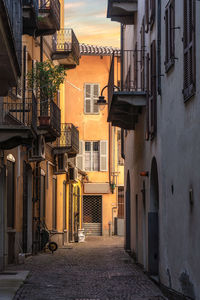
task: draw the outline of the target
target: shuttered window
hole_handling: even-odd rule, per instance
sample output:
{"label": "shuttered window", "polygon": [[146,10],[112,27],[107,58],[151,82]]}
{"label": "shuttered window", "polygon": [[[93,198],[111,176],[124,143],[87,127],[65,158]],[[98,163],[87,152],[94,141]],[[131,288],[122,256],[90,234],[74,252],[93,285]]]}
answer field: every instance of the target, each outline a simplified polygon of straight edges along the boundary
{"label": "shuttered window", "polygon": [[98,114],[99,112],[99,108],[97,104],[98,96],[99,98],[100,89],[99,84],[85,84],[84,89],[84,112],[87,114]]}
{"label": "shuttered window", "polygon": [[79,154],[77,155],[76,162],[77,167],[82,170],[89,171],[107,171],[108,167],[108,156],[107,141],[80,141],[79,148]]}
{"label": "shuttered window", "polygon": [[195,91],[196,81],[195,58],[195,28],[196,24],[195,19],[195,0],[184,0],[184,35],[183,39],[184,49],[184,82],[183,91],[184,99],[185,101],[189,99],[190,97],[194,95]]}
{"label": "shuttered window", "polygon": [[79,152],[77,156],[76,157],[76,165],[80,170],[84,170],[84,166],[83,162],[84,164],[84,158],[83,160],[84,156],[84,143],[81,139],[79,142]]}
{"label": "shuttered window", "polygon": [[165,10],[165,66],[166,72],[170,69],[172,65],[174,65],[175,45],[175,34],[174,36],[175,30],[175,2],[174,0],[170,0]]}
{"label": "shuttered window", "polygon": [[149,76],[150,72],[149,63],[150,65],[150,60],[149,53],[147,53],[146,60],[146,83],[147,95],[146,112],[146,130],[145,139],[148,140],[149,140],[149,112],[150,114],[149,110],[150,92],[149,86],[150,82]]}
{"label": "shuttered window", "polygon": [[155,21],[156,7],[156,3],[155,1],[157,0],[150,0],[150,28],[151,30],[153,26]]}
{"label": "shuttered window", "polygon": [[151,68],[150,71],[151,79],[151,83],[150,87],[151,87],[149,103],[150,107],[150,127],[151,139],[153,139],[156,133],[157,125],[157,87],[156,64],[156,41],[154,40],[151,45],[151,51],[150,64]]}
{"label": "shuttered window", "polygon": [[108,152],[107,141],[100,141],[100,171],[107,171],[108,169]]}
{"label": "shuttered window", "polygon": [[148,33],[149,29],[149,0],[145,0],[145,32]]}

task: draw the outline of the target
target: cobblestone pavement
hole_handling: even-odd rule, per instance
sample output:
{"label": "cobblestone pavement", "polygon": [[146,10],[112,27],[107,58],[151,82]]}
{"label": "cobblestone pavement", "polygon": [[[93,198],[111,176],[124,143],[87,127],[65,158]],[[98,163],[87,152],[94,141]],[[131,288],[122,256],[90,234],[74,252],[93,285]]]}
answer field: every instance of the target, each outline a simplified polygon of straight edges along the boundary
{"label": "cobblestone pavement", "polygon": [[94,300],[161,300],[165,299],[158,287],[145,275],[139,267],[132,262],[131,258],[127,255],[123,249],[123,239],[118,237],[88,237],[85,243],[80,243],[72,244],[56,251],[53,255],[48,252],[27,258],[25,264],[11,268],[14,270],[30,270],[30,274],[22,287],[18,291],[13,300]]}

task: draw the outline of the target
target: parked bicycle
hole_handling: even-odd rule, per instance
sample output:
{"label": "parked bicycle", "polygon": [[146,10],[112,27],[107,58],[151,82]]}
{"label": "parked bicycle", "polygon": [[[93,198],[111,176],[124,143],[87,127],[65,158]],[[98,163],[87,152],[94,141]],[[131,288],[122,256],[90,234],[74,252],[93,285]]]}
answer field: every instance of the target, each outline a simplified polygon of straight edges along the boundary
{"label": "parked bicycle", "polygon": [[48,248],[52,253],[53,254],[58,248],[58,246],[56,242],[51,241],[51,237],[57,233],[52,233],[50,230],[49,231],[45,222],[37,219],[38,222],[37,227],[38,232],[40,235],[40,246],[41,250]]}

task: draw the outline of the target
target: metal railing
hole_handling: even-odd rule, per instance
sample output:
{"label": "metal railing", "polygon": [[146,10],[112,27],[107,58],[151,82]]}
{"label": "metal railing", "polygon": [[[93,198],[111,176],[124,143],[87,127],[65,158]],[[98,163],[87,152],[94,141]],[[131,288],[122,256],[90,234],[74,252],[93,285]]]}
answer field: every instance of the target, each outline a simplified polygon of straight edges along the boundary
{"label": "metal railing", "polygon": [[26,98],[24,102],[22,99],[18,100],[13,100],[8,97],[5,99],[7,100],[0,103],[0,125],[4,125],[18,127],[32,127],[36,133],[37,127],[37,101],[34,95],[32,95],[32,98]]}
{"label": "metal railing", "polygon": [[38,0],[39,2],[39,11],[42,12],[46,13],[46,11],[50,11],[51,9],[51,12],[54,16],[56,21],[57,27],[58,28],[60,28],[60,1],[58,0]]}
{"label": "metal railing", "polygon": [[38,12],[38,0],[23,0],[22,2],[24,7],[25,6],[31,6],[36,10],[34,11]]}
{"label": "metal railing", "polygon": [[21,63],[22,43],[22,5],[21,1],[17,0],[2,0],[7,11],[8,17],[9,17],[9,21],[11,32],[11,36],[9,36],[9,38],[13,38],[14,42],[14,46],[18,62],[19,68],[20,70],[21,68]]}
{"label": "metal railing", "polygon": [[62,29],[56,32],[53,36],[52,42],[53,52],[71,52],[77,64],[79,63],[80,53],[79,41],[78,40],[73,30],[69,28],[67,29]]}
{"label": "metal railing", "polygon": [[41,100],[39,104],[38,102],[38,116],[39,124],[38,124],[40,128],[48,128],[52,130],[56,133],[57,136],[60,136],[61,126],[60,128],[61,114],[60,108],[57,105],[53,100],[47,100],[43,101]]}
{"label": "metal railing", "polygon": [[62,123],[61,126],[61,134],[59,138],[57,139],[56,143],[56,147],[62,148],[63,147],[71,148],[71,149],[74,153],[78,153],[79,151],[79,132],[77,129],[73,124],[69,123]]}

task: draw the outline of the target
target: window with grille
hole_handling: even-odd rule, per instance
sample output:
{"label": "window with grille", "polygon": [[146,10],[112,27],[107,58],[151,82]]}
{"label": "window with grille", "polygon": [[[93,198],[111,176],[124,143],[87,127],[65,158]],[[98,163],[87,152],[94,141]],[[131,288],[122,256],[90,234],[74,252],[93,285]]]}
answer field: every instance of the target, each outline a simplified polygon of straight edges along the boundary
{"label": "window with grille", "polygon": [[174,65],[175,45],[174,26],[175,28],[175,2],[174,0],[170,0],[165,10],[165,66],[166,72]]}
{"label": "window with grille", "polygon": [[98,114],[99,112],[99,108],[97,104],[97,102],[100,92],[100,88],[99,84],[85,84],[84,89],[84,112],[87,114]]}
{"label": "window with grille", "polygon": [[121,130],[118,130],[117,135],[117,140],[118,156],[118,165],[119,165],[123,166],[124,164],[124,159],[122,157],[122,147],[121,134]]}
{"label": "window with grille", "polygon": [[107,171],[108,159],[108,155],[107,142],[106,140],[98,141],[81,141],[80,139],[79,150],[79,154],[77,155],[76,162],[77,167],[82,170],[89,171]]}
{"label": "window with grille", "polygon": [[195,28],[196,24],[195,19],[195,0],[184,0],[184,35],[183,39],[184,49],[184,82],[183,91],[184,99],[185,101],[189,99],[190,97],[194,95],[195,91],[196,81],[195,58]]}

